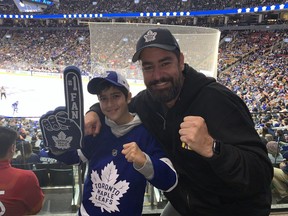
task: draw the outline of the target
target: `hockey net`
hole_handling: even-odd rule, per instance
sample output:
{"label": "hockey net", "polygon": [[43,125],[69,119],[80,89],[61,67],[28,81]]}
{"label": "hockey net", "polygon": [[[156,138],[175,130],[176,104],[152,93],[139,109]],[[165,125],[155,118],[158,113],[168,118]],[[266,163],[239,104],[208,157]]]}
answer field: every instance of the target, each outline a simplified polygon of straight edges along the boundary
{"label": "hockey net", "polygon": [[208,76],[217,77],[217,71],[218,49],[220,37],[220,31],[212,28],[189,26],[176,26],[168,25],[146,24],[122,23],[99,23],[89,22],[91,62],[91,71],[93,75],[96,75],[102,73],[107,70],[114,70],[121,73],[128,78],[133,79],[142,79],[142,75],[141,68],[138,62],[132,63],[132,57],[135,51],[137,41],[145,31],[151,28],[168,28],[173,34],[177,40],[184,55],[185,61],[195,69],[203,73]]}

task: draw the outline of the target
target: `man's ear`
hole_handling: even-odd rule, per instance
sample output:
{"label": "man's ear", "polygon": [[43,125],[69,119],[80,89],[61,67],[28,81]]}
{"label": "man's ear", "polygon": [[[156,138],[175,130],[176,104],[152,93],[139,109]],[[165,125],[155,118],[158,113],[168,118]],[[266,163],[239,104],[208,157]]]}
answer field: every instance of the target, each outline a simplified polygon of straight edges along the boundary
{"label": "man's ear", "polygon": [[131,102],[132,94],[131,92],[128,92],[127,99],[127,103],[129,104]]}
{"label": "man's ear", "polygon": [[16,144],[12,144],[9,148],[8,150],[8,154],[12,156],[10,157],[13,157],[16,151]]}

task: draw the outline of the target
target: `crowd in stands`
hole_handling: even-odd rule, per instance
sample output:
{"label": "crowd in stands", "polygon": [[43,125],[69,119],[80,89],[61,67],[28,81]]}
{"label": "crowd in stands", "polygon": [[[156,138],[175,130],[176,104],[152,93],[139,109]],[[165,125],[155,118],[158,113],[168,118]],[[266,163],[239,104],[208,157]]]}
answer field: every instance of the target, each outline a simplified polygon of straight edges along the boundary
{"label": "crowd in stands", "polygon": [[[267,1],[259,0],[254,1],[250,0],[235,1],[221,0],[189,0],[185,1],[179,0],[173,0],[169,1],[161,0],[141,0],[137,1],[133,0],[124,1],[118,0],[73,0],[61,0],[60,4],[56,3],[52,6],[48,6],[42,13],[49,14],[57,14],[64,13],[62,14],[87,13],[110,13],[133,12],[147,12],[172,11],[170,12],[179,11],[190,11],[209,10],[213,10],[229,8],[241,8],[257,6],[262,5],[268,5],[286,3],[282,0],[271,0]],[[0,13],[13,12],[16,14],[19,14],[19,12],[12,0],[7,0],[0,2]]]}
{"label": "crowd in stands", "polygon": [[[102,68],[119,70],[129,79],[141,79],[141,69],[137,68],[138,64],[131,64],[130,59],[134,49],[131,44],[135,44],[135,38],[129,34],[124,35],[126,31],[110,30],[111,34],[102,34],[98,33],[96,41],[91,36],[92,44],[97,49],[90,49],[90,45],[89,30],[69,30],[63,29],[62,31],[58,30],[49,30],[45,31],[33,30],[0,30],[0,35],[2,39],[0,42],[0,67],[9,71],[20,70],[38,72],[61,73],[67,65],[73,65],[77,66],[82,70],[83,74],[96,73]],[[286,30],[264,31],[252,31],[234,31],[224,32],[220,43],[218,61],[218,81],[228,87],[241,97],[246,103],[250,111],[255,113],[270,112],[287,112],[288,100],[288,96],[287,92],[288,86],[287,68],[288,62],[288,44],[283,41],[288,38],[288,34]],[[257,126],[263,125],[262,117],[255,122]],[[231,42],[223,41],[227,37],[231,38]],[[96,71],[91,71],[91,65],[96,68]],[[6,35],[10,35],[9,39]]]}
{"label": "crowd in stands", "polygon": [[[59,73],[62,69],[68,65],[74,65],[80,67],[83,72],[90,70],[90,62],[89,55],[90,57],[89,42],[82,43],[81,38],[89,41],[89,32],[75,31],[63,29],[62,31],[57,30],[51,31],[12,31],[0,30],[0,36],[2,36],[1,45],[1,51],[0,56],[1,62],[0,64],[2,69],[9,65],[11,66],[5,69],[16,70],[23,70],[37,72],[44,72]],[[11,38],[7,39],[7,35],[11,35]]]}
{"label": "crowd in stands", "polygon": [[[1,20],[0,26],[21,27],[77,27],[79,24],[77,19],[63,19],[65,20],[51,19],[44,20],[40,19],[10,19],[9,15],[54,14],[68,14],[72,15],[77,14],[85,14],[89,17],[90,14],[117,13],[150,12],[173,12],[177,11],[186,12],[190,11],[219,10],[234,8],[242,8],[287,3],[283,0],[257,1],[246,0],[240,1],[231,1],[223,0],[219,1],[213,0],[198,1],[186,0],[188,1],[176,0],[169,1],[161,0],[158,1],[136,0],[123,1],[119,0],[101,0],[97,1],[93,0],[67,0],[55,1],[55,5],[44,7],[42,6],[43,12],[27,12],[19,11],[13,0],[0,1],[0,15],[5,15],[9,17]],[[191,16],[169,17],[152,18],[148,17],[139,17],[131,18],[117,17],[113,19],[118,22],[141,23],[156,23],[176,25],[199,26],[214,27],[240,25],[264,25],[272,23],[277,24],[282,24],[288,22],[280,13],[271,15],[278,18],[270,18],[270,13],[265,14],[260,20],[257,18],[258,14],[243,16],[238,14],[226,16],[215,16],[211,17],[207,16],[199,16],[195,17]],[[90,19],[83,16],[81,19],[85,21],[89,20],[93,22],[111,22],[111,18],[96,18]]]}
{"label": "crowd in stands", "polygon": [[32,166],[26,169],[33,169],[32,164],[52,164],[59,163],[58,161],[48,156],[48,149],[44,146],[42,134],[37,120],[28,119],[24,118],[6,118],[0,117],[0,126],[8,127],[17,131],[19,135],[16,141],[16,153],[12,161],[12,165],[20,167],[21,165]]}
{"label": "crowd in stands", "polygon": [[[266,1],[260,0],[256,1],[246,0],[239,1],[215,0],[196,1],[188,0],[187,1],[177,0],[168,1],[162,0],[155,1],[139,0],[130,0],[126,1],[116,0],[88,0],[67,0],[55,1],[55,5],[44,7],[42,5],[42,12],[24,12],[19,10],[12,0],[2,0],[0,3],[0,14],[9,16],[12,14],[18,15],[45,14],[93,14],[114,13],[153,12],[171,12],[180,11],[185,12],[192,11],[215,10],[220,10],[234,8],[244,8],[257,6],[261,6],[287,3],[283,0],[274,0]],[[247,25],[251,24],[255,25],[260,24],[266,24],[270,22],[269,14],[265,14],[262,21],[258,24],[258,19],[252,16],[250,21],[250,16],[248,13],[248,17],[235,14],[235,16],[223,17],[214,16],[212,19],[208,16],[197,17],[197,25],[212,27],[227,25]],[[57,19],[41,20],[15,19],[3,18],[1,25],[8,26],[23,26],[27,27],[32,26],[79,26],[77,19],[71,19],[58,21]],[[152,22],[164,24],[181,25],[195,25],[194,18],[196,17],[185,17],[162,17],[159,19],[152,19],[143,17],[131,18],[114,18],[118,22],[150,23]],[[287,23],[287,19],[285,20],[279,13],[278,18],[272,22],[279,24]],[[92,22],[110,22],[110,19],[93,18]]]}
{"label": "crowd in stands", "polygon": [[246,103],[252,112],[279,112],[287,111],[287,91],[288,73],[287,69],[288,59],[288,45],[282,41],[288,37],[287,31],[280,31],[272,32],[268,31],[260,32],[252,31],[247,31],[239,32],[234,32],[228,36],[233,38],[233,42],[229,43],[223,43],[220,47],[219,57],[218,80],[239,95]]}
{"label": "crowd in stands", "polygon": [[[288,44],[283,41],[288,38],[287,31],[283,30],[265,31],[247,31],[236,31],[222,32],[222,36],[219,49],[218,62],[218,81],[225,85],[237,94],[244,100],[252,114],[255,122],[256,127],[260,130],[268,124],[272,127],[287,127],[288,109]],[[135,43],[135,39],[128,34],[125,36],[119,36],[119,32],[116,30],[110,34],[106,34],[100,35],[100,39],[93,41],[93,46],[97,47],[96,52],[91,53],[90,46],[89,31],[84,29],[80,30],[69,30],[63,29],[63,31],[55,30],[40,31],[38,30],[0,30],[0,35],[2,39],[0,43],[0,67],[9,71],[20,70],[38,72],[61,73],[66,65],[75,65],[82,69],[83,74],[87,74],[91,73],[91,62],[97,63],[92,67],[101,68],[105,68],[117,70],[124,68],[123,72],[126,77],[130,79],[141,79],[141,69],[136,70],[136,64],[132,64],[128,61],[132,55],[134,48],[130,45]],[[231,38],[231,42],[224,42],[227,37]],[[119,40],[119,38],[125,38],[125,40]],[[8,33],[11,37],[6,38]]]}

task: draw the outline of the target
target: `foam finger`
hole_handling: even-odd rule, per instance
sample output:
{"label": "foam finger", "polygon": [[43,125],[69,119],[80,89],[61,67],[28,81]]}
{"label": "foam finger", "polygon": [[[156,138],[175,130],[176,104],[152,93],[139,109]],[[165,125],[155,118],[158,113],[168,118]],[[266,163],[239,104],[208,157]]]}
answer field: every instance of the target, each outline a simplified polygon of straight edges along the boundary
{"label": "foam finger", "polygon": [[55,131],[59,130],[59,128],[60,128],[55,116],[56,115],[52,115],[48,117],[48,120],[51,126],[52,130],[56,130]]}
{"label": "foam finger", "polygon": [[48,131],[52,131],[53,130],[51,125],[49,121],[46,119],[42,119],[41,124],[43,127],[44,128]]}
{"label": "foam finger", "polygon": [[83,101],[83,94],[81,77],[81,73],[79,69],[77,67],[73,66],[69,66],[65,68],[64,73],[64,79],[65,97],[66,107],[69,119],[73,119],[78,125],[81,129],[83,132],[84,124],[83,126],[84,122]]}

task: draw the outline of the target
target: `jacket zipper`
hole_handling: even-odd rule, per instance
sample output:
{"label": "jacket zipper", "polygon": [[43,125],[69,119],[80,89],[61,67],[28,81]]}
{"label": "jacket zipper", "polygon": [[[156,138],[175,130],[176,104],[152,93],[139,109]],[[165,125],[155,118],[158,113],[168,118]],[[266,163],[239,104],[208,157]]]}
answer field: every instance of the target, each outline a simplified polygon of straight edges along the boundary
{"label": "jacket zipper", "polygon": [[157,114],[163,121],[163,128],[161,129],[166,130],[166,120],[158,111]]}

